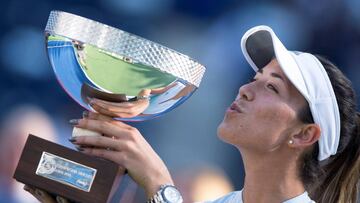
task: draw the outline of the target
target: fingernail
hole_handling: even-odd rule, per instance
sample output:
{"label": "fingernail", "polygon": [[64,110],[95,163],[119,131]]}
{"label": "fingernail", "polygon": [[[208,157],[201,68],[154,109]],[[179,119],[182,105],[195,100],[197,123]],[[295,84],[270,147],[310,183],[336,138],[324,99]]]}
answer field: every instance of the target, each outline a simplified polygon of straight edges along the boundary
{"label": "fingernail", "polygon": [[30,191],[30,188],[26,185],[24,185],[23,189],[26,191]]}
{"label": "fingernail", "polygon": [[79,151],[83,151],[83,148],[80,146],[75,146],[75,148]]}
{"label": "fingernail", "polygon": [[94,104],[95,103],[95,99],[93,98],[88,97],[88,101],[90,105]]}
{"label": "fingernail", "polygon": [[68,140],[73,143],[76,142],[76,138],[72,137],[73,138],[69,138]]}
{"label": "fingernail", "polygon": [[40,190],[36,189],[35,192],[38,196],[43,197],[44,195],[44,193]]}
{"label": "fingernail", "polygon": [[84,118],[87,118],[89,116],[89,112],[87,111],[83,111],[83,114],[82,114]]}
{"label": "fingernail", "polygon": [[65,199],[59,196],[57,196],[56,199],[58,203],[65,203]]}
{"label": "fingernail", "polygon": [[72,119],[68,122],[73,125],[77,125],[79,123],[79,119]]}

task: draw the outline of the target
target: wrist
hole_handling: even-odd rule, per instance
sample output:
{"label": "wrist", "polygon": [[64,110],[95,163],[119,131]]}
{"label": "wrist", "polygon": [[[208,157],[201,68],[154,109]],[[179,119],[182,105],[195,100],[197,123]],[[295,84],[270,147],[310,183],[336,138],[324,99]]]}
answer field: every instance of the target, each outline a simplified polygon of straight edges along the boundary
{"label": "wrist", "polygon": [[153,172],[148,176],[147,177],[148,180],[144,183],[146,183],[144,186],[145,192],[148,199],[156,194],[156,193],[160,188],[163,185],[174,185],[174,183],[168,170],[165,166],[163,167],[156,169],[158,170],[153,170]]}
{"label": "wrist", "polygon": [[183,199],[180,193],[176,187],[172,185],[166,184],[165,185],[161,185],[157,192],[152,196],[153,197],[148,198],[147,203],[183,203]]}
{"label": "wrist", "polygon": [[146,195],[147,199],[149,199],[155,195],[158,192],[162,185],[174,185],[174,184],[171,178],[170,179],[158,180],[154,181],[150,181],[150,183],[144,188],[145,190]]}

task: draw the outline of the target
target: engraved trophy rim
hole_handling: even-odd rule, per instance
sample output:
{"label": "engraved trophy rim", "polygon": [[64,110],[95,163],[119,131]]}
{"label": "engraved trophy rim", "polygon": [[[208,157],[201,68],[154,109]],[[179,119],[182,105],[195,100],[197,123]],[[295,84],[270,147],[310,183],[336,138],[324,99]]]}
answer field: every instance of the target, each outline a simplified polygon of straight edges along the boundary
{"label": "engraved trophy rim", "polygon": [[123,57],[130,59],[134,63],[140,63],[167,73],[171,74],[196,86],[198,88],[206,69],[203,65],[186,55],[144,38],[127,32],[122,30],[93,20],[67,12],[56,10],[50,12],[45,30],[45,34],[57,35],[81,42],[82,43],[89,44]]}

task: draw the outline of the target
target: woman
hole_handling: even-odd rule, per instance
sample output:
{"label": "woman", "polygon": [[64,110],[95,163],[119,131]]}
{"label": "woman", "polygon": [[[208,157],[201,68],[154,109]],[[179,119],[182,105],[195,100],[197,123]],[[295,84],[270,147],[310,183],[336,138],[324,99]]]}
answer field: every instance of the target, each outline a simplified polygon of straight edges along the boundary
{"label": "woman", "polygon": [[[315,202],[330,203],[341,202],[356,203],[359,183],[360,159],[360,117],[356,110],[355,96],[349,80],[331,63],[324,58],[306,53],[288,51],[268,26],[258,26],[247,31],[242,39],[241,46],[245,57],[256,73],[254,79],[240,88],[238,96],[226,112],[224,119],[218,128],[218,136],[224,141],[238,148],[243,158],[246,176],[243,190],[231,193],[213,202],[276,203]],[[85,128],[103,133],[105,137],[93,137],[83,136],[71,140],[75,145],[96,146],[100,148],[82,148],[82,152],[112,160],[128,170],[130,176],[145,190],[150,202],[182,202],[174,187],[167,191],[173,194],[168,201],[162,200],[170,197],[163,194],[174,183],[165,165],[137,129],[123,123],[115,121],[106,115],[94,113],[86,113],[83,119],[70,121],[77,127]],[[114,106],[104,101],[94,100],[93,106],[99,113]],[[28,188],[32,194],[36,195],[33,188]],[[113,151],[105,150],[110,147]]]}

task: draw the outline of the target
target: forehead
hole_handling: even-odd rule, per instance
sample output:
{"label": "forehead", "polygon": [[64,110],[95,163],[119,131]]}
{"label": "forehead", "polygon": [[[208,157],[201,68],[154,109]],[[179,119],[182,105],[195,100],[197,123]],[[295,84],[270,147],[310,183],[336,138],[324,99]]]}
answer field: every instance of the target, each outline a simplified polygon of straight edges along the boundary
{"label": "forehead", "polygon": [[285,79],[286,82],[290,82],[286,76],[281,68],[279,63],[278,63],[277,59],[272,59],[269,63],[262,68],[258,70],[260,71],[257,72],[264,73],[275,73],[279,75],[284,79]]}
{"label": "forehead", "polygon": [[[280,65],[276,59],[272,59],[266,66],[262,68],[262,69],[258,71],[263,73],[256,73],[262,75],[266,77],[276,78],[277,83],[281,85],[284,92],[282,93],[284,94],[286,99],[290,102],[303,105],[306,101],[304,97],[302,95],[297,89],[291,82],[285,74],[280,66]],[[282,78],[280,80],[279,76],[280,77]]]}
{"label": "forehead", "polygon": [[276,59],[272,59],[267,65],[260,69],[258,71],[256,74],[260,74],[266,76],[273,77],[278,79],[283,83],[290,88],[295,88],[285,74],[279,64]]}

